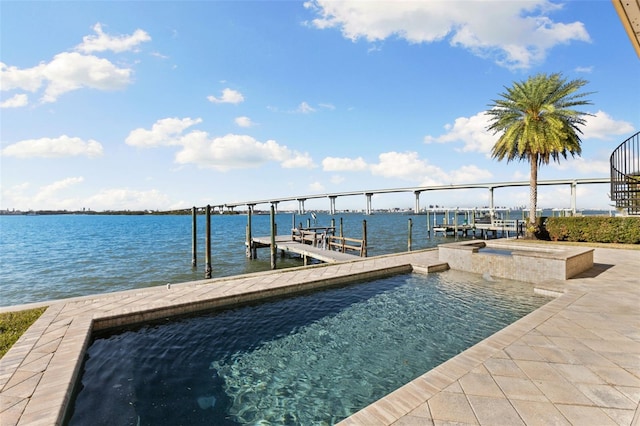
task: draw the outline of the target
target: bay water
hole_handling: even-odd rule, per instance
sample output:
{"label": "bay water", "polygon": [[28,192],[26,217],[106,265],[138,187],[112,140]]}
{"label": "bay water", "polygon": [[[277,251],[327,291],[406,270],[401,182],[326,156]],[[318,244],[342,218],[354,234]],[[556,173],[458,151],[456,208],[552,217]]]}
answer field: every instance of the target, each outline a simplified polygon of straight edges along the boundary
{"label": "bay water", "polygon": [[[2,215],[0,221],[0,306],[12,305],[191,281],[204,279],[205,255],[205,216],[197,216],[197,267],[192,269],[192,216],[185,215]],[[408,247],[408,220],[412,219],[412,249],[432,248],[445,241],[453,241],[453,237],[427,238],[427,216],[395,213],[367,215],[356,213],[340,213],[333,216],[323,213],[300,215],[289,213],[277,213],[276,218],[278,234],[289,234],[292,226],[329,226],[334,218],[337,234],[342,220],[344,237],[361,239],[363,232],[363,220],[367,220],[368,255],[372,256],[406,251]],[[211,215],[212,274],[214,278],[268,270],[270,266],[268,249],[258,249],[258,259],[253,260],[246,258],[245,247],[247,215]],[[270,215],[253,214],[252,219],[252,235],[257,236],[268,236],[270,231]],[[278,258],[278,269],[302,265],[300,258]],[[442,222],[440,214],[437,221]]]}

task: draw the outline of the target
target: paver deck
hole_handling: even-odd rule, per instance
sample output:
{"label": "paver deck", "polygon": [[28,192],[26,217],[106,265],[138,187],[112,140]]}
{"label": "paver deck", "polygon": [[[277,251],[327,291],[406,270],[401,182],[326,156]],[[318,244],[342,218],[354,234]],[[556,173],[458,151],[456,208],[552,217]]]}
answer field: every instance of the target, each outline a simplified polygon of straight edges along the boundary
{"label": "paver deck", "polygon": [[[343,425],[356,425],[527,424],[631,425],[640,421],[640,269],[640,251],[595,249],[593,269],[567,281],[540,283],[540,287],[561,295],[539,309],[343,421]],[[333,264],[266,272],[233,277],[133,290],[50,302],[46,311],[0,361],[0,425],[48,425],[61,424],[92,330],[259,299],[266,296],[283,295],[358,278],[370,277],[438,266],[438,251],[428,250]]]}

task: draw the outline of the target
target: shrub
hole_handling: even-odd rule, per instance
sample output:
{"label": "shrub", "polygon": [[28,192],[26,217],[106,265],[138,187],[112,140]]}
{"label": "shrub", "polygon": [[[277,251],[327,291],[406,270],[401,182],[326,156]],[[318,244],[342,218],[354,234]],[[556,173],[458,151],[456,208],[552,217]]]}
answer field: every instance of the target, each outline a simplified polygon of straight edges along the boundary
{"label": "shrub", "polygon": [[589,242],[604,243],[640,244],[640,217],[613,217],[585,216],[583,217],[555,217],[547,218],[544,224],[544,228],[548,234],[550,240],[555,241]]}

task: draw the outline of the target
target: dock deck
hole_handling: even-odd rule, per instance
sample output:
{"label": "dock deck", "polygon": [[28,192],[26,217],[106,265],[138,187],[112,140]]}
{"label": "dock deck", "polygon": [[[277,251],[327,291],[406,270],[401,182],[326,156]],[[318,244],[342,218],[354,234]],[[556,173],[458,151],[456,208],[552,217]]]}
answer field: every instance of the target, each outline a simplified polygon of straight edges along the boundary
{"label": "dock deck", "polygon": [[[306,258],[312,258],[327,263],[333,263],[360,259],[360,256],[315,246],[297,241],[294,241],[291,235],[281,235],[275,237],[276,246],[278,250],[294,253]],[[270,247],[271,243],[271,237],[253,237],[253,243],[256,248],[266,247]]]}

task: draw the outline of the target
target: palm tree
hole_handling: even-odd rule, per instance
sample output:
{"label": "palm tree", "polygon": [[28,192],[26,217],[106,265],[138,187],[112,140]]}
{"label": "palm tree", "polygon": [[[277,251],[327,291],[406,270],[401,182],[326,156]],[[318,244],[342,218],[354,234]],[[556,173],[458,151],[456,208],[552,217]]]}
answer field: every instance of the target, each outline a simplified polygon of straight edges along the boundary
{"label": "palm tree", "polygon": [[538,167],[553,160],[560,163],[560,157],[566,159],[568,153],[573,157],[581,153],[580,126],[585,124],[584,116],[591,114],[575,110],[574,107],[589,105],[590,101],[583,98],[591,93],[575,93],[588,82],[581,79],[567,81],[559,72],[549,75],[541,73],[531,77],[524,81],[513,83],[512,87],[505,87],[506,92],[500,94],[501,98],[493,101],[486,113],[491,116],[489,130],[496,134],[502,132],[501,136],[492,148],[492,157],[502,161],[505,157],[508,162],[512,160],[528,161],[530,165],[530,211],[527,229],[528,236],[533,236],[537,230],[536,221],[537,199],[537,183]]}

